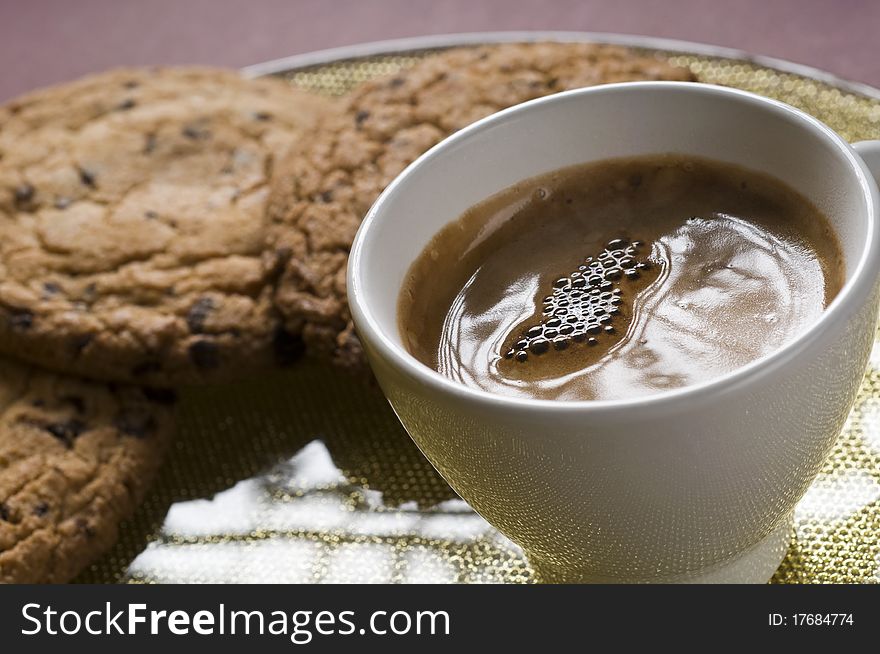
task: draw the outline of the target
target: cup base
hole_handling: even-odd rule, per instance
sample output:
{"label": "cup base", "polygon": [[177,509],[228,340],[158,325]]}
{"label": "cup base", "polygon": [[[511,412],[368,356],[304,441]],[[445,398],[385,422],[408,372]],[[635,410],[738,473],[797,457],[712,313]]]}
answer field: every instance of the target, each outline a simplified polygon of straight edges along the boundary
{"label": "cup base", "polygon": [[[698,584],[765,584],[771,579],[787,553],[793,526],[793,514],[789,514],[777,528],[753,546],[729,560],[686,575],[652,579],[647,583]],[[546,583],[643,583],[647,580],[610,579],[600,578],[590,575],[573,575],[548,569],[542,566],[537,562],[531,561],[539,580]]]}
{"label": "cup base", "polygon": [[788,549],[793,528],[793,514],[787,517],[774,531],[749,549],[731,560],[680,579],[671,580],[667,583],[684,583],[705,584],[722,583],[745,584],[765,584],[771,579],[785,557]]}

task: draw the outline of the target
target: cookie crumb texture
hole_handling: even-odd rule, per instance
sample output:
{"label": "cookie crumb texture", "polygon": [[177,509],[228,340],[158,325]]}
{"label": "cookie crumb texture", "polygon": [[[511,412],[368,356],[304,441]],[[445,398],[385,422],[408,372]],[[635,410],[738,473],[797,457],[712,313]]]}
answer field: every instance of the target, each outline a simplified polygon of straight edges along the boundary
{"label": "cookie crumb texture", "polygon": [[621,47],[590,44],[537,43],[455,49],[430,57],[403,73],[359,86],[347,99],[344,111],[328,114],[314,133],[299,142],[280,163],[272,181],[270,246],[284,267],[275,298],[289,332],[302,333],[307,348],[347,368],[366,369],[360,345],[355,335],[346,300],[345,277],[349,248],[362,218],[384,187],[420,154],[455,131],[494,112],[531,99],[569,89],[606,83],[641,80],[695,80],[690,71]]}
{"label": "cookie crumb texture", "polygon": [[286,83],[273,79],[247,80],[228,70],[184,69],[116,70],[31,94],[0,107],[0,350],[46,367],[99,379],[160,385],[220,380],[271,367],[293,350],[271,303],[278,268],[274,260],[264,256],[268,183],[275,157],[314,125],[331,101],[291,89]]}
{"label": "cookie crumb texture", "polygon": [[173,431],[173,397],[170,393],[109,386],[71,379],[0,359],[0,583],[62,583],[70,580],[116,541],[119,523],[132,514],[153,478]]}

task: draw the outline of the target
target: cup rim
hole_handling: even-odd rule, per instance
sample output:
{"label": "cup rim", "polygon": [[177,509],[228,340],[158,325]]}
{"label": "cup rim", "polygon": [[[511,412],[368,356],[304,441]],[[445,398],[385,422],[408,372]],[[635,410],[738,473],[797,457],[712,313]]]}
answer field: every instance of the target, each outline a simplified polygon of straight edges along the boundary
{"label": "cup rim", "polygon": [[[579,413],[595,414],[667,407],[684,402],[691,404],[710,399],[720,391],[738,386],[752,379],[772,372],[803,351],[833,324],[847,318],[846,308],[855,306],[872,291],[880,268],[880,232],[877,228],[877,213],[880,208],[880,192],[867,166],[843,138],[823,122],[786,103],[738,89],[696,82],[646,81],[616,83],[570,90],[521,103],[482,118],[439,142],[406,167],[382,192],[368,211],[357,232],[350,253],[347,271],[348,301],[357,332],[385,361],[426,387],[458,398],[496,406],[505,410],[547,411],[566,414]],[[544,105],[622,91],[667,91],[671,88],[683,92],[721,95],[730,100],[744,102],[794,117],[803,129],[812,130],[839,151],[855,176],[866,201],[866,240],[852,273],[834,299],[816,320],[794,338],[771,352],[729,372],[703,382],[633,398],[593,400],[562,400],[507,396],[468,386],[444,376],[420,361],[389,337],[371,311],[362,286],[365,269],[364,247],[370,236],[372,226],[379,220],[387,202],[405,184],[414,171],[443,152],[468,140],[476,133]]]}

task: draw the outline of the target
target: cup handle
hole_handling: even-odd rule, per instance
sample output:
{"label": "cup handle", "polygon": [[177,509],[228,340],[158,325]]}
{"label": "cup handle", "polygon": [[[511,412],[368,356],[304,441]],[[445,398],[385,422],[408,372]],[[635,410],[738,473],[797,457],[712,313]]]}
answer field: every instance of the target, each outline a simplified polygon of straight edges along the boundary
{"label": "cup handle", "polygon": [[852,146],[857,153],[864,161],[880,187],[880,140],[870,140],[855,143]]}

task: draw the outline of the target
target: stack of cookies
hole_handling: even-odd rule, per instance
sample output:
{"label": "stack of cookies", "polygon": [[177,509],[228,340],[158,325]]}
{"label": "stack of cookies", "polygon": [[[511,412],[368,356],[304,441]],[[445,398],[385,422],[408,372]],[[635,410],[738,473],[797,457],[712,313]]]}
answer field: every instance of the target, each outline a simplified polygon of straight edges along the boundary
{"label": "stack of cookies", "polygon": [[434,55],[404,73],[364,84],[339,102],[300,91],[277,79],[247,80],[230,71],[180,68],[112,71],[25,96],[0,109],[0,582],[60,582],[69,580],[114,542],[120,524],[141,501],[173,432],[175,387],[241,380],[292,363],[303,350],[351,370],[366,370],[345,300],[345,269],[349,247],[362,217],[384,186],[423,151],[466,124],[508,106],[557,91],[600,83],[646,79],[690,79],[689,72],[617,47],[547,43],[461,48]]}

